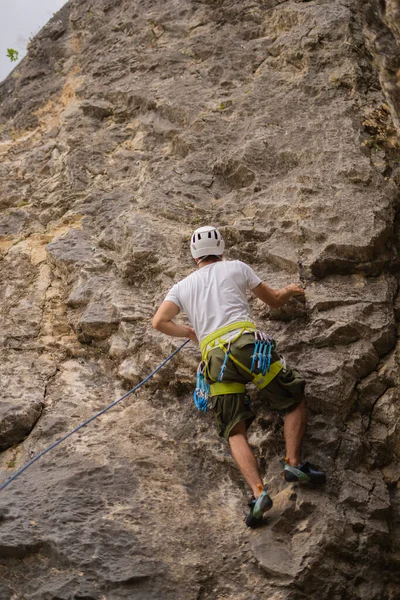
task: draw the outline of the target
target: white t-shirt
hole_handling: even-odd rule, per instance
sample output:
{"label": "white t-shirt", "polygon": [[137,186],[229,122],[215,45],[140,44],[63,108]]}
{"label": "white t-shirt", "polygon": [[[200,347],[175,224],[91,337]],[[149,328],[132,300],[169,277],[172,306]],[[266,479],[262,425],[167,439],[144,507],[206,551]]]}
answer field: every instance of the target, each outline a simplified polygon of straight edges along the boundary
{"label": "white t-shirt", "polygon": [[261,280],[248,265],[240,261],[235,260],[212,263],[197,270],[181,281],[174,285],[168,293],[165,299],[174,303],[185,312],[195,331],[200,343],[208,335],[225,326],[240,321],[253,321],[249,305],[246,296],[246,290],[251,290],[260,284]]}

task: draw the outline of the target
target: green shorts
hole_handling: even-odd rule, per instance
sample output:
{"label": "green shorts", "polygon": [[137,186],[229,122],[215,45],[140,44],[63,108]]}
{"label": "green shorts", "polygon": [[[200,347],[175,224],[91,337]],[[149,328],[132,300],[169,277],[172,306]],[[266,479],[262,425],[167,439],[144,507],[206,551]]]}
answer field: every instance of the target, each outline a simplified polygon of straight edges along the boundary
{"label": "green shorts", "polygon": [[[289,411],[296,407],[304,399],[305,382],[298,371],[292,369],[286,365],[270,382],[266,387],[259,391],[259,396],[263,404],[274,410],[285,410]],[[235,393],[216,396],[211,397],[211,406],[214,412],[217,428],[219,435],[228,438],[235,425],[244,420],[248,429],[255,417],[255,414],[250,407],[248,398],[245,393]],[[230,346],[231,354],[250,370],[254,345],[254,334],[244,334]],[[228,359],[223,379],[224,382],[230,382],[247,383],[252,381],[251,375],[242,369],[232,361]],[[225,354],[219,347],[209,352],[208,363],[208,382],[217,381]],[[274,348],[271,362],[278,361],[280,357]],[[255,368],[255,374],[260,372]]]}

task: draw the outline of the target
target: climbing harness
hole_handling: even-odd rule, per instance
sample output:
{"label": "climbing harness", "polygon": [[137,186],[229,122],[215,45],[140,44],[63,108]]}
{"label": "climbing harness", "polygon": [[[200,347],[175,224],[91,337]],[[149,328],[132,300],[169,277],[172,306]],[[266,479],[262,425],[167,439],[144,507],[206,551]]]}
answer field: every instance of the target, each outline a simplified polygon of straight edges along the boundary
{"label": "climbing harness", "polygon": [[[202,359],[197,372],[196,389],[194,393],[194,400],[198,409],[206,412],[209,397],[220,395],[236,393],[244,393],[247,386],[243,383],[222,381],[228,360],[232,360],[239,368],[252,376],[252,381],[260,390],[268,385],[284,366],[283,359],[271,363],[274,340],[264,333],[257,331],[254,323],[245,321],[233,323],[217,330],[202,340],[200,347]],[[231,346],[243,333],[254,333],[255,337],[254,351],[252,357],[251,369],[249,369],[233,356],[231,352]],[[210,379],[208,372],[208,354],[215,348],[220,348],[225,354],[219,375],[218,380],[208,385],[205,380],[205,375]],[[261,372],[254,374],[255,369]]]}
{"label": "climbing harness", "polygon": [[43,450],[17,471],[8,479],[0,485],[0,492],[5,488],[14,480],[45,454],[60,444],[69,437],[85,426],[116,405],[142,386],[150,379],[187,344],[190,340],[188,339],[173,352],[157,367],[137,385],[121,397],[113,402],[103,409],[85,421]]}

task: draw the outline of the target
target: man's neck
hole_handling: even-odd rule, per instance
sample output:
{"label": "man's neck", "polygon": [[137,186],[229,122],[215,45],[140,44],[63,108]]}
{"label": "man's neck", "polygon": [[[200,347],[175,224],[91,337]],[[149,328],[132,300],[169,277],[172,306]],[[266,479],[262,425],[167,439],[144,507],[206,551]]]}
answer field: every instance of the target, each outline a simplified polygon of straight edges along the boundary
{"label": "man's neck", "polygon": [[204,267],[221,261],[222,259],[217,260],[213,259],[209,260],[205,259],[207,260],[202,261],[198,263],[197,264],[198,268],[200,269]]}

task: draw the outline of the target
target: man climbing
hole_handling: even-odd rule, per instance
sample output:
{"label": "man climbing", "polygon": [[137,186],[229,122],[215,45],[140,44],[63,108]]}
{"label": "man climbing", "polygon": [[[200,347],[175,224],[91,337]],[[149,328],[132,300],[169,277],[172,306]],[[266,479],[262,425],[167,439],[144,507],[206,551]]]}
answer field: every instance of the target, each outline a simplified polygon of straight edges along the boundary
{"label": "man climbing", "polygon": [[[152,319],[153,327],[170,336],[189,338],[200,345],[202,357],[198,372],[195,399],[198,408],[205,410],[209,395],[219,434],[228,440],[232,455],[253,493],[246,525],[254,528],[262,522],[264,513],[272,507],[272,501],[262,481],[255,456],[247,440],[247,430],[255,417],[246,395],[246,384],[252,382],[259,388],[261,399],[269,407],[276,410],[285,410],[284,431],[286,454],[284,477],[287,482],[320,483],[325,482],[325,474],[310,467],[307,463],[301,464],[300,450],[306,426],[307,416],[304,394],[305,382],[298,372],[288,367],[282,357],[277,353],[274,340],[256,329],[246,296],[247,289],[270,307],[281,307],[293,296],[304,296],[304,290],[294,283],[276,291],[264,284],[248,265],[240,261],[222,261],[225,244],[220,232],[215,227],[207,226],[196,229],[191,238],[190,249],[198,269],[172,287]],[[181,310],[185,312],[193,327],[177,324],[173,320]]]}

